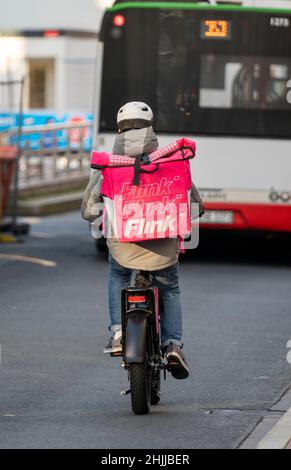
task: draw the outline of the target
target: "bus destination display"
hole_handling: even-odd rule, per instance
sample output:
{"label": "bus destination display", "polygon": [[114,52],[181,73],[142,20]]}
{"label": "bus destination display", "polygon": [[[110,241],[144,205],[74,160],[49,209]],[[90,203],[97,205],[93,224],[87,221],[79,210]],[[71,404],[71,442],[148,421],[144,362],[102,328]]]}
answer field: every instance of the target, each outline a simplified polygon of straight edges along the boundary
{"label": "bus destination display", "polygon": [[227,20],[213,20],[203,19],[201,22],[201,38],[204,39],[227,40],[231,40],[232,26],[231,21]]}

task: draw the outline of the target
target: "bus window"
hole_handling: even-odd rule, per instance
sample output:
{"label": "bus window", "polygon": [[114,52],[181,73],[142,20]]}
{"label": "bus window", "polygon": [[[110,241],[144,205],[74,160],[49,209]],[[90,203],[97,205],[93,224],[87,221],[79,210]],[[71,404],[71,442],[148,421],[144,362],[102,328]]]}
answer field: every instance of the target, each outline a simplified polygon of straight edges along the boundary
{"label": "bus window", "polygon": [[[111,12],[107,14],[103,23],[101,38],[104,43],[104,55],[101,102],[100,131],[115,131],[116,111],[124,102],[137,99],[148,102],[155,112],[155,129],[159,132],[168,133],[257,136],[262,137],[289,137],[291,133],[291,107],[287,84],[291,78],[291,28],[270,28],[270,15],[226,12],[221,20],[219,12],[208,12],[173,10],[158,10],[134,8],[122,11],[125,23],[117,32]],[[222,39],[220,29],[206,38],[207,29],[201,34],[201,25],[208,21],[212,29],[215,21],[220,22],[222,30],[227,25],[227,33]]]}
{"label": "bus window", "polygon": [[274,58],[227,56],[203,55],[201,58],[200,91],[199,104],[201,108],[222,108],[229,109],[233,108],[258,109],[274,109],[281,110],[291,108],[286,99],[288,77],[291,76],[291,60]]}
{"label": "bus window", "polygon": [[188,38],[184,25],[184,17],[174,14],[161,14],[160,30],[157,53],[157,72],[156,95],[156,106],[157,110],[156,115],[159,128],[168,128],[170,115],[177,125],[183,126],[185,116],[192,114],[193,104],[191,97],[191,87],[192,89],[195,73],[195,69],[191,68],[186,69],[187,60],[189,55]]}

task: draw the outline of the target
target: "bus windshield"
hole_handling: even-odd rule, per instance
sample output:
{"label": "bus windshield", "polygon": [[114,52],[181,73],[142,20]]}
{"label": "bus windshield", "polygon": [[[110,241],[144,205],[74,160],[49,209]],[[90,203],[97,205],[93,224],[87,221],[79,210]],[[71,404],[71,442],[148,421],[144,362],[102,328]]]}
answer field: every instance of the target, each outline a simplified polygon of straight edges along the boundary
{"label": "bus windshield", "polygon": [[291,75],[291,15],[287,15],[281,27],[276,26],[272,13],[242,11],[178,10],[137,9],[122,10],[123,26],[116,26],[115,13],[108,13],[105,18],[102,34],[104,45],[104,59],[100,124],[101,130],[115,130],[115,110],[127,100],[140,100],[149,102],[155,111],[156,118],[155,127],[158,132],[189,133],[217,135],[238,135],[268,137],[291,137],[291,105],[287,99]]}

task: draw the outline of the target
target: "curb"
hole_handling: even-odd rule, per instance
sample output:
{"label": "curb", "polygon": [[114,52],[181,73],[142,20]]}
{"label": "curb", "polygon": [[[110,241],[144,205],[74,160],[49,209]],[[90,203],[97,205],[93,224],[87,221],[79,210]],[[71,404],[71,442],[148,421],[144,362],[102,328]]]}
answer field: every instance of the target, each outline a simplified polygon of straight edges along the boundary
{"label": "curb", "polygon": [[266,436],[262,440],[258,445],[256,449],[268,449],[277,450],[282,449],[291,449],[291,407],[283,416]]}

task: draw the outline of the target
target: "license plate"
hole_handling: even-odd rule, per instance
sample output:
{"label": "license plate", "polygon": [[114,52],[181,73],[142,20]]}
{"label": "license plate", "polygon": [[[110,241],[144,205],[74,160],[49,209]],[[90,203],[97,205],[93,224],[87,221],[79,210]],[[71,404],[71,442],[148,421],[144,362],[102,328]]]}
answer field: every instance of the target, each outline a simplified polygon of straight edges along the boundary
{"label": "license plate", "polygon": [[234,213],[231,211],[223,211],[207,210],[200,220],[200,223],[205,224],[222,224],[229,225],[233,224],[234,220]]}

